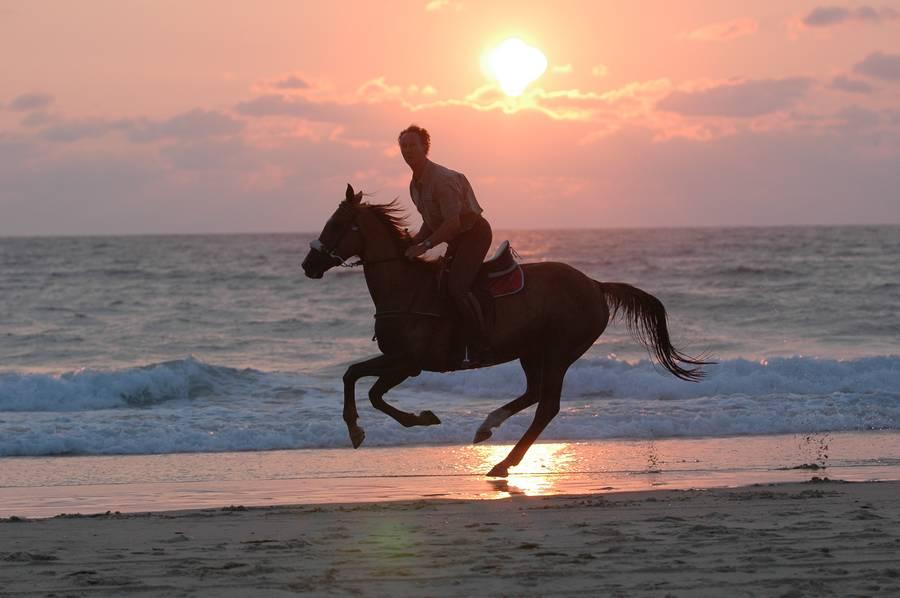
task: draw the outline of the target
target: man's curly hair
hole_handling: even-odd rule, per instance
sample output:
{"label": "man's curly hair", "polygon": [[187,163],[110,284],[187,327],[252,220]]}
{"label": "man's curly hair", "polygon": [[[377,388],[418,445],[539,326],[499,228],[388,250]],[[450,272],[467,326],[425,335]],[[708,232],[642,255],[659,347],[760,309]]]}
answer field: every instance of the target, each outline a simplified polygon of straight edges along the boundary
{"label": "man's curly hair", "polygon": [[398,136],[398,143],[404,134],[411,133],[418,135],[424,147],[426,156],[429,152],[431,143],[429,133],[426,129],[415,124],[410,124],[406,129],[402,130]]}

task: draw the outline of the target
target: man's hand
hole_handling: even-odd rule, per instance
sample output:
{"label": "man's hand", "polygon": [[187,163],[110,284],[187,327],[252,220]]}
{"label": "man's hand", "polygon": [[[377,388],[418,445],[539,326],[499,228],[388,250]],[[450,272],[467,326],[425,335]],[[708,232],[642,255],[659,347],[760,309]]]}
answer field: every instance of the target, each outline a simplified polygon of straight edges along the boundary
{"label": "man's hand", "polygon": [[411,246],[406,250],[405,255],[407,258],[412,259],[422,255],[428,250],[423,244],[416,244]]}

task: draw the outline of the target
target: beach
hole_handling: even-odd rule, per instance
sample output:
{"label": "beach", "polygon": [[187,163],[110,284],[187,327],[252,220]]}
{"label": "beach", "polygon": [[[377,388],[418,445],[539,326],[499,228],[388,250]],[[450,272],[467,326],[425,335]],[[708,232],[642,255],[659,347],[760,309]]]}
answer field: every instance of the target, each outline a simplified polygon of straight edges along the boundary
{"label": "beach", "polygon": [[806,483],[760,484],[739,488],[700,490],[665,490],[586,495],[518,496],[492,501],[436,499],[398,502],[260,507],[227,506],[223,508],[138,514],[105,513],[92,516],[62,516],[44,520],[4,519],[0,525],[0,596],[260,596],[321,595],[416,596],[471,595],[522,596],[551,595],[670,596],[893,596],[900,592],[900,482],[811,481]]}
{"label": "beach", "polygon": [[490,464],[511,447],[504,445],[308,450],[231,453],[0,459],[0,596],[253,596],[322,595],[419,596],[471,595],[750,596],[896,595],[900,588],[900,443],[895,431],[797,436],[537,443],[525,461],[502,480],[483,476]]}
{"label": "beach", "polygon": [[390,391],[389,402],[408,411],[434,410],[442,425],[406,429],[373,408],[365,395],[373,380],[360,381],[356,395],[366,443],[353,451],[341,416],[342,376],[349,364],[372,355],[372,306],[359,270],[339,271],[311,283],[297,267],[313,235],[254,235],[1,239],[0,252],[6,264],[0,313],[6,336],[0,351],[0,596],[492,595],[747,596],[898,595],[900,448],[900,362],[895,227],[778,228],[504,232],[526,261],[556,260],[572,264],[598,280],[624,280],[657,295],[666,306],[676,345],[717,361],[703,381],[692,385],[661,372],[617,320],[567,375],[559,414],[507,479],[485,478],[532,422],[531,409],[510,418],[483,444],[470,443],[487,414],[522,393],[525,378],[518,363],[448,375],[425,372]]}

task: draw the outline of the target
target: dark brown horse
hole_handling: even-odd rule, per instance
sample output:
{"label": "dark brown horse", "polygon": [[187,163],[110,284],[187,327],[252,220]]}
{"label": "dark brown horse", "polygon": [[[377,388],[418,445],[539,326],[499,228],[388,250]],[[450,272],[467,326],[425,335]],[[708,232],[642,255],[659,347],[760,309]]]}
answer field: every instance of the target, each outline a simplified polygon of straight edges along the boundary
{"label": "dark brown horse", "polygon": [[[446,310],[446,302],[438,290],[435,264],[420,259],[408,260],[403,255],[412,240],[403,227],[403,214],[396,204],[369,205],[348,185],[344,199],[326,224],[301,265],[309,278],[322,278],[324,272],[354,256],[360,257],[369,291],[376,307],[375,332],[382,355],[351,365],[345,373],[343,414],[354,449],[365,440],[355,403],[355,384],[360,377],[378,377],[368,394],[372,405],[407,427],[440,424],[439,420],[430,410],[415,414],[402,411],[384,401],[386,392],[422,370],[444,372],[460,368],[458,325]],[[693,382],[701,378],[704,362],[682,354],[671,345],[666,323],[666,312],[661,302],[650,294],[624,283],[600,283],[564,263],[523,264],[527,287],[520,293],[496,299],[495,319],[489,336],[497,364],[519,359],[528,383],[523,395],[490,413],[475,433],[475,443],[486,440],[507,418],[536,403],[537,409],[532,424],[506,458],[492,468],[488,476],[507,476],[508,468],[516,465],[559,410],[561,390],[567,369],[590,348],[605,329],[612,314],[621,313],[634,334],[663,367],[679,378]]]}

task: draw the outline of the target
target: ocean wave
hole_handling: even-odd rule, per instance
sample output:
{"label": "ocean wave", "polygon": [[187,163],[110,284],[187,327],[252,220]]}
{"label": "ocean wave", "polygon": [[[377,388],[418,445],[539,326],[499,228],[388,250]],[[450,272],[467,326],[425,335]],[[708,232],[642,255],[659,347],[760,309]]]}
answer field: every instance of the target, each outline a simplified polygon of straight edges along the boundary
{"label": "ocean wave", "polygon": [[[66,454],[121,454],[238,451],[345,447],[350,445],[342,416],[342,383],[339,370],[319,376],[223,367],[191,358],[107,372],[79,371],[56,376],[41,374],[0,374],[0,456],[32,456]],[[736,358],[708,368],[708,379],[696,384],[680,381],[647,361],[631,362],[611,357],[579,360],[566,377],[561,412],[542,435],[543,440],[571,440],[754,435],[900,429],[900,356],[880,356],[845,361],[807,357],[780,358],[763,361]],[[487,414],[522,393],[525,378],[517,363],[494,368],[449,374],[424,373],[392,390],[387,399],[403,411],[433,410],[443,422],[439,426],[406,429],[370,405],[365,393],[374,380],[366,377],[358,383],[357,400],[367,446],[468,443]],[[494,433],[494,441],[516,442],[530,424],[533,409],[512,418]]]}
{"label": "ocean wave", "polygon": [[242,370],[205,364],[193,358],[188,358],[139,367],[110,371],[80,370],[59,375],[35,374],[0,374],[0,412],[66,412],[139,407],[144,408],[172,401],[189,400],[216,393],[229,393],[253,381],[260,374],[254,370]]}
{"label": "ocean wave", "polygon": [[[861,394],[900,390],[900,356],[876,356],[844,361],[803,356],[776,358],[765,360],[731,359],[706,367],[707,377],[699,383],[687,383],[673,377],[660,367],[646,360],[634,363],[611,356],[604,358],[586,358],[575,363],[566,374],[563,397],[598,396],[669,400],[736,395],[759,396],[780,395],[821,396],[839,392]],[[464,372],[448,375],[425,373],[407,384],[426,390],[438,390],[449,393],[482,396],[506,396],[512,391],[524,391],[524,375],[517,363],[494,368]]]}

